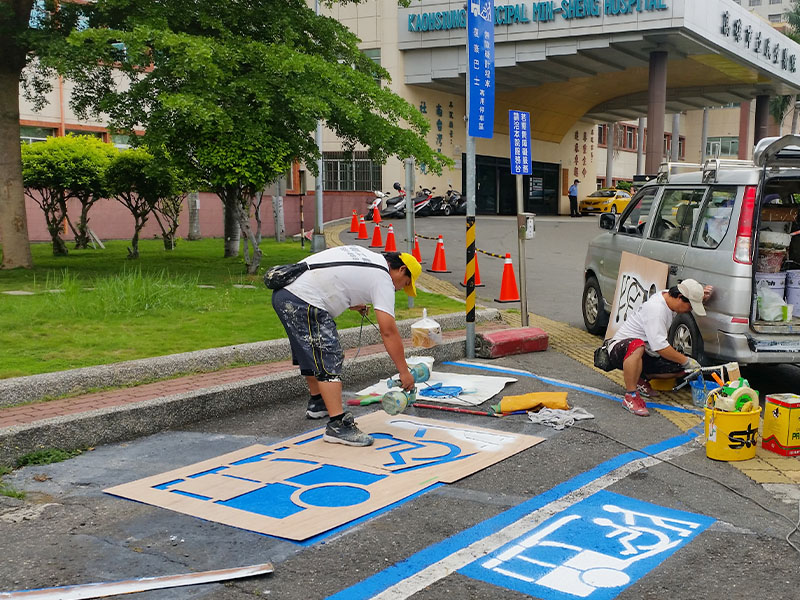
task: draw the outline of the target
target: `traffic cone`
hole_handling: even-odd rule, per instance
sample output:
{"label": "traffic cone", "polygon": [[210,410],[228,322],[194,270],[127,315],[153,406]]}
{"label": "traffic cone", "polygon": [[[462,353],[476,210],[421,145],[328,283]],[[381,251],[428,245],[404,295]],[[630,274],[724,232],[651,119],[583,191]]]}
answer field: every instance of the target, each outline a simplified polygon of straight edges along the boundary
{"label": "traffic cone", "polygon": [[394,230],[393,232],[393,227],[390,223],[388,231],[385,248],[384,249],[385,252],[397,252]]}
{"label": "traffic cone", "polygon": [[[478,255],[476,252],[475,257],[475,263],[474,286],[477,287],[484,287],[484,284],[481,283],[480,276],[478,261]],[[464,282],[461,285],[466,288],[467,285],[467,275],[465,270]]]}
{"label": "traffic cone", "polygon": [[424,261],[422,259],[419,245],[418,240],[415,233],[414,240],[414,247],[412,251],[412,256],[414,256],[420,264],[424,264]]}
{"label": "traffic cone", "polygon": [[360,217],[358,235],[356,239],[361,240],[365,240],[369,239],[367,231],[365,222],[363,216]]}
{"label": "traffic cone", "polygon": [[451,271],[447,270],[446,260],[443,239],[442,235],[439,235],[433,261],[432,267],[426,271],[430,272],[437,273],[450,273]]}
{"label": "traffic cone", "polygon": [[353,210],[349,232],[358,234],[359,230],[359,219],[356,210]]}
{"label": "traffic cone", "polygon": [[380,223],[382,219],[381,218],[380,212],[377,206],[373,208],[373,222],[376,223]]}
{"label": "traffic cone", "polygon": [[369,246],[371,248],[383,248],[383,244],[381,232],[381,228],[379,224],[375,224],[372,240]]}
{"label": "traffic cone", "polygon": [[510,254],[507,253],[505,259],[501,283],[500,298],[496,299],[497,302],[505,303],[506,302],[516,302],[520,301],[519,292],[513,268],[513,264]]}

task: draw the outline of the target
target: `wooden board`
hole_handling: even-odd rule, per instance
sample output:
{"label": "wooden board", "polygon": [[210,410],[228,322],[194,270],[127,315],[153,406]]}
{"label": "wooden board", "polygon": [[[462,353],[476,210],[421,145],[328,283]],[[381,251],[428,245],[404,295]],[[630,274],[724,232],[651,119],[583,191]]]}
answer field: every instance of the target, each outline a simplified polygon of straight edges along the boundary
{"label": "wooden board", "polygon": [[628,316],[636,312],[641,305],[654,294],[665,289],[669,268],[667,264],[623,251],[621,258],[616,287],[607,329],[605,335],[605,339],[610,339]]}
{"label": "wooden board", "polygon": [[105,490],[111,494],[240,528],[294,540],[303,540],[342,525],[420,492],[437,483],[451,483],[542,442],[542,438],[443,421],[404,415],[391,416],[378,411],[358,419],[358,427],[376,437],[373,446],[360,448],[322,442],[322,430],[312,431],[272,446],[256,445],[208,460]]}

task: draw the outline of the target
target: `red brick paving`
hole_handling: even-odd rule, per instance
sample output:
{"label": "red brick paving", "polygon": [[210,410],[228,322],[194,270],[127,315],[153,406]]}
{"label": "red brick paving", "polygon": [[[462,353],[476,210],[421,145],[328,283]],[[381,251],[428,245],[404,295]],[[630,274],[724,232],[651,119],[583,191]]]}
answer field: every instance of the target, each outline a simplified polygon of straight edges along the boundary
{"label": "red brick paving", "polygon": [[[62,399],[25,405],[0,408],[0,429],[17,425],[25,425],[49,418],[72,415],[93,410],[131,404],[145,400],[183,393],[262,377],[267,375],[296,369],[289,360],[242,367],[223,369],[215,372],[195,374],[177,378],[144,384],[133,387],[96,392]],[[362,356],[385,352],[382,343],[345,351],[345,357]],[[478,325],[480,330],[491,330],[507,328],[501,321]],[[462,331],[444,332],[445,340],[464,336]],[[410,347],[410,340],[405,340],[406,347]]]}

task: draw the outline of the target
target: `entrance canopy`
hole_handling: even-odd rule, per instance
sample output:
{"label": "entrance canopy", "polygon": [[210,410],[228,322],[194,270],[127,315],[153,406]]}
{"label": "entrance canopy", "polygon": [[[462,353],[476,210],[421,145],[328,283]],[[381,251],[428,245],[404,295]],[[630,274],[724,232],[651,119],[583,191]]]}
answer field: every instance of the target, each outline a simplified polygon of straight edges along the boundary
{"label": "entrance canopy", "polygon": [[[667,114],[743,102],[758,96],[800,94],[800,46],[770,26],[767,22],[731,0],[564,0],[505,5],[495,4],[495,53],[496,111],[499,125],[510,107],[532,112],[532,135],[539,140],[559,142],[579,118],[607,122],[647,116],[650,53],[668,52],[666,108]],[[405,53],[405,84],[426,86],[459,96],[465,94],[466,50],[466,11],[463,0],[422,2],[399,12],[399,49]],[[468,0],[468,6],[481,0]]]}

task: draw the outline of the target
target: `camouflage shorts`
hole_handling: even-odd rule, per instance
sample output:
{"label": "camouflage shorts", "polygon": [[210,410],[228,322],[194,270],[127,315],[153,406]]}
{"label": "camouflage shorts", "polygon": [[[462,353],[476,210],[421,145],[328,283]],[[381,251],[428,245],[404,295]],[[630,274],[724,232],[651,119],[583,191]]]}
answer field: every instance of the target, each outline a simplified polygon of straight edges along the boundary
{"label": "camouflage shorts", "polygon": [[320,381],[331,381],[338,380],[341,373],[344,357],[339,340],[335,322],[328,312],[311,305],[284,289],[279,289],[272,294],[272,305],[285,329],[290,343],[293,364],[299,365],[301,374],[308,376],[313,375]]}

